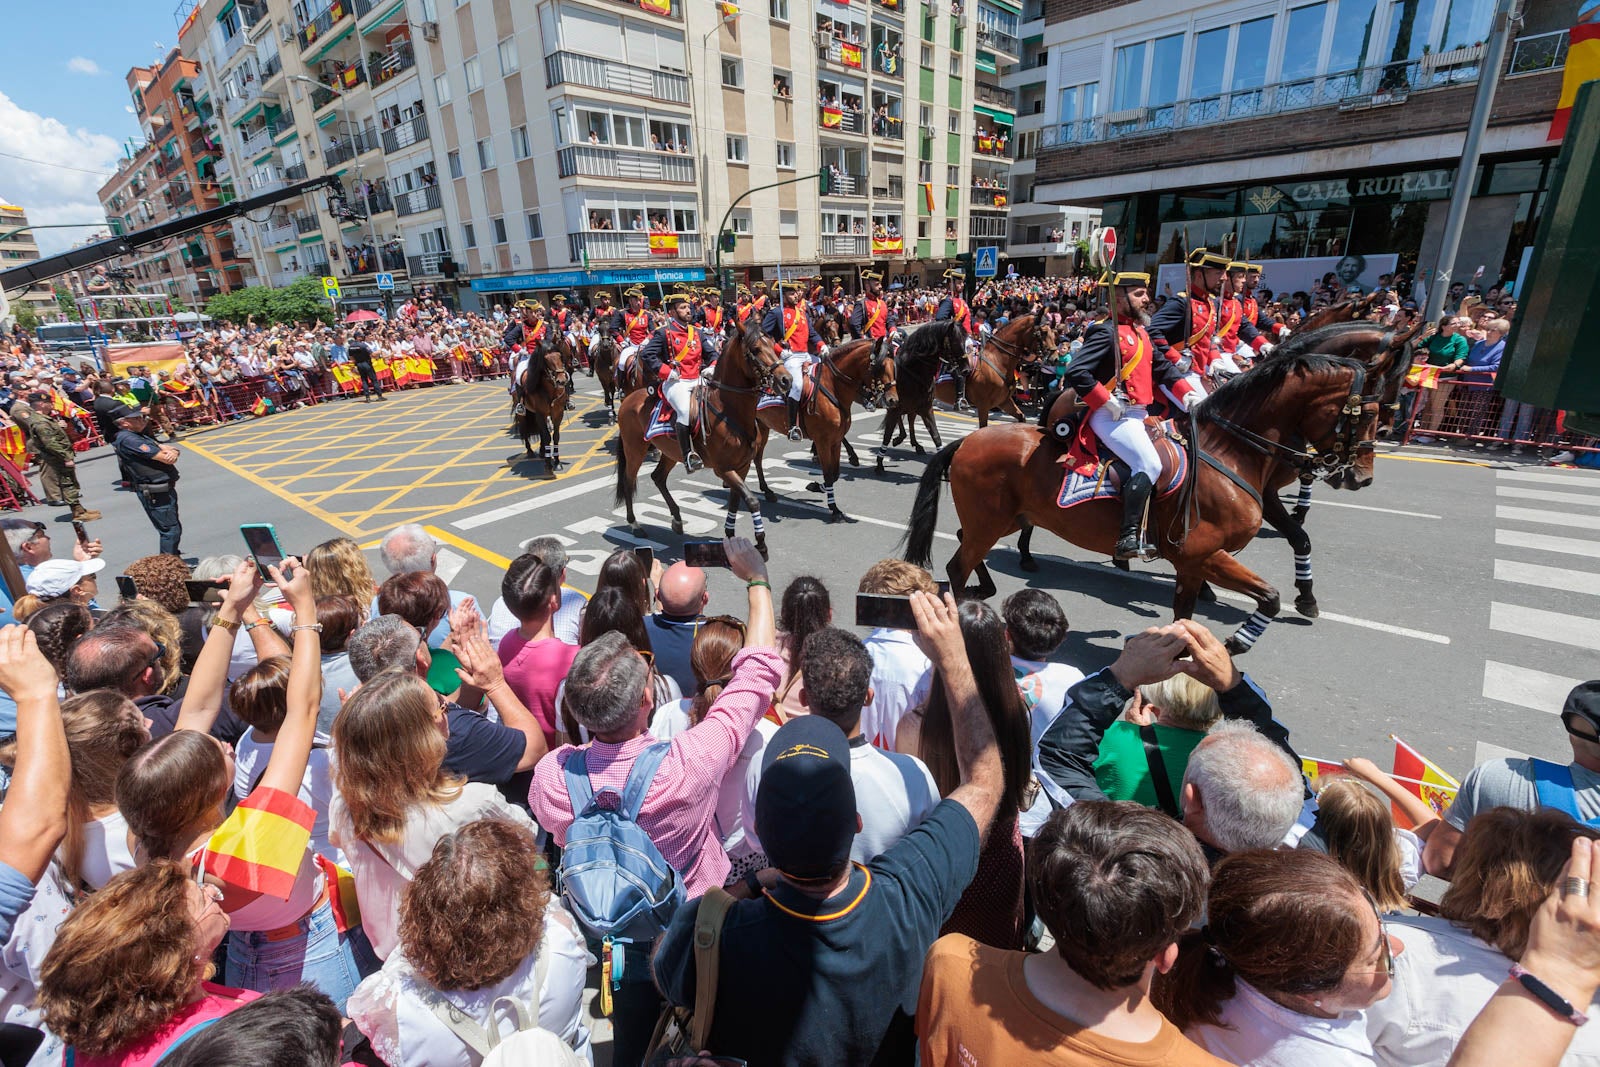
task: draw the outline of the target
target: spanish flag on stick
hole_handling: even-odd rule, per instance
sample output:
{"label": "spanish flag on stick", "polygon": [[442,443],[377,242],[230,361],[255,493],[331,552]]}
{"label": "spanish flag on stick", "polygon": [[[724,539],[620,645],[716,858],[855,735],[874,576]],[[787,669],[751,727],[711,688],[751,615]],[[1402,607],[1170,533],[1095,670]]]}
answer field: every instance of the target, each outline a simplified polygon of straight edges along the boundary
{"label": "spanish flag on stick", "polygon": [[1586,82],[1600,78],[1600,0],[1584,0],[1580,4],[1576,23],[1570,33],[1561,93],[1552,118],[1548,139],[1554,141],[1562,141],[1568,125],[1579,87]]}
{"label": "spanish flag on stick", "polygon": [[[1459,790],[1460,782],[1394,735],[1389,735],[1395,743],[1393,775],[1407,791],[1414,793],[1440,815],[1450,806]],[[1410,829],[1410,822],[1397,807],[1394,811],[1397,825]]]}
{"label": "spanish flag on stick", "polygon": [[209,839],[202,859],[208,871],[228,884],[287,901],[307,852],[314,819],[313,809],[297,797],[271,787],[258,788],[245,798]]}

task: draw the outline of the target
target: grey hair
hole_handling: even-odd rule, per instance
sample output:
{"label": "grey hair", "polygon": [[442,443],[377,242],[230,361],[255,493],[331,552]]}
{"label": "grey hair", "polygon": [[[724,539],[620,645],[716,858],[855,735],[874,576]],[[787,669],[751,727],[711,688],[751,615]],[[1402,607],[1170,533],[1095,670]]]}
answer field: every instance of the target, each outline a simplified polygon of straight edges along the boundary
{"label": "grey hair", "polygon": [[528,540],[522,551],[538,555],[543,561],[545,566],[557,572],[565,572],[569,562],[569,556],[565,548],[559,540],[552,536],[542,536]]}
{"label": "grey hair", "polygon": [[359,680],[364,683],[386,670],[416,671],[416,651],[423,639],[416,628],[395,614],[383,614],[363,624],[350,637],[347,644],[350,665]]}
{"label": "grey hair", "polygon": [[222,554],[202,558],[194,568],[192,574],[194,581],[213,580],[231,576],[235,569],[243,562],[243,558],[236,554]]}
{"label": "grey hair", "polygon": [[1272,849],[1280,846],[1302,810],[1305,795],[1300,770],[1280,747],[1262,735],[1248,722],[1224,719],[1216,724],[1191,754],[1184,775],[1184,785],[1192,785],[1203,799],[1206,826],[1215,846],[1229,853],[1253,849]]}
{"label": "grey hair", "polygon": [[419,524],[403,524],[387,534],[380,543],[380,557],[384,565],[392,575],[416,572],[431,572],[434,568],[434,560],[437,550],[437,542]]}
{"label": "grey hair", "polygon": [[565,701],[577,721],[593,735],[608,735],[624,728],[638,716],[649,672],[648,666],[620,631],[610,631],[592,641],[582,649],[574,660],[566,678]]}
{"label": "grey hair", "polygon": [[20,552],[23,546],[35,536],[38,530],[38,525],[35,521],[21,518],[6,518],[0,520],[0,527],[14,554]]}

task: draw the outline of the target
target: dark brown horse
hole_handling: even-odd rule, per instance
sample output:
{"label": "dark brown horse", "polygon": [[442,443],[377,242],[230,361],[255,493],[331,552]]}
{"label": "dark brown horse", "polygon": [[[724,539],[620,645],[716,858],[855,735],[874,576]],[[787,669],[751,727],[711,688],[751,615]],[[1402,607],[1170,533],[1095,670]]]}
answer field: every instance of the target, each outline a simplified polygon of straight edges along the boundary
{"label": "dark brown horse", "polygon": [[[1148,528],[1160,554],[1177,570],[1173,609],[1175,618],[1189,618],[1205,581],[1249,595],[1258,609],[1227,642],[1236,654],[1251,647],[1280,609],[1279,592],[1234,557],[1260,530],[1265,496],[1284,473],[1319,464],[1330,473],[1366,466],[1368,482],[1377,406],[1364,404],[1367,369],[1357,361],[1313,354],[1268,359],[1216,390],[1198,412],[1188,477],[1181,492],[1152,501]],[[1121,524],[1122,504],[1119,499],[1095,499],[1065,510],[1056,505],[1063,474],[1058,452],[1033,425],[1010,425],[979,430],[940,452],[923,473],[909,527],[906,559],[927,565],[937,524],[941,480],[948,475],[959,521],[961,545],[946,567],[953,588],[964,591],[967,576],[976,573],[980,584],[969,592],[985,598],[996,590],[983,560],[993,544],[1025,523],[1041,526],[1081,547],[1109,555]]]}
{"label": "dark brown horse", "polygon": [[[1030,313],[1012,319],[991,334],[980,349],[975,366],[970,370],[965,387],[966,399],[975,411],[980,429],[987,426],[991,409],[1000,409],[1022,423],[1024,417],[1014,400],[1015,380],[1018,373],[1054,356],[1055,336],[1042,317]],[[956,382],[949,381],[936,384],[934,398],[953,406],[957,400]]]}
{"label": "dark brown horse", "polygon": [[617,367],[618,347],[609,330],[601,332],[590,345],[588,355],[591,373],[600,384],[611,422],[616,423]]}
{"label": "dark brown horse", "polygon": [[[725,522],[726,536],[733,536],[739,505],[743,503],[751,512],[756,545],[765,557],[765,527],[758,500],[744,484],[762,432],[755,411],[762,389],[784,393],[791,384],[771,340],[754,328],[729,336],[713,370],[696,392],[702,416],[696,430],[701,458],[729,489]],[[645,439],[646,424],[655,401],[655,392],[641,389],[626,396],[618,410],[619,446],[616,455],[616,502],[626,505],[628,523],[635,532],[643,532],[633,512],[638,473],[652,443]],[[666,434],[653,443],[661,455],[651,477],[671,513],[673,533],[683,534],[682,512],[667,487],[667,475],[683,458],[675,437]]]}
{"label": "dark brown horse", "polygon": [[[561,422],[568,408],[571,385],[571,378],[558,346],[546,339],[536,345],[530,356],[530,366],[516,386],[517,409],[514,414],[517,429],[528,456],[534,455],[530,440],[536,434],[539,438],[546,474],[553,474],[563,468],[559,453]],[[530,384],[533,378],[533,360],[542,364],[542,373],[537,387]]]}
{"label": "dark brown horse", "polygon": [[942,369],[957,369],[964,358],[965,331],[953,320],[920,324],[906,332],[895,354],[895,378],[899,402],[890,406],[885,413],[882,446],[877,459],[877,470],[883,474],[885,467],[885,454],[891,443],[891,436],[904,419],[904,428],[893,443],[898,444],[909,429],[911,445],[918,455],[926,452],[915,437],[915,419],[920,418],[937,448],[942,448],[942,439],[934,419],[932,407],[936,379]]}
{"label": "dark brown horse", "polygon": [[[887,343],[864,339],[833,346],[817,365],[816,386],[808,403],[803,403],[800,415],[801,430],[811,439],[822,473],[822,483],[811,482],[806,489],[824,494],[832,523],[848,518],[836,504],[834,487],[840,471],[841,448],[848,451],[852,465],[859,465],[847,439],[851,423],[852,405],[859,400],[869,412],[881,405],[891,407],[896,403],[895,362],[889,353]],[[764,451],[770,432],[782,437],[788,429],[788,414],[783,408],[771,407],[759,411],[763,429],[755,457],[760,490],[770,500],[775,499],[764,478]]]}

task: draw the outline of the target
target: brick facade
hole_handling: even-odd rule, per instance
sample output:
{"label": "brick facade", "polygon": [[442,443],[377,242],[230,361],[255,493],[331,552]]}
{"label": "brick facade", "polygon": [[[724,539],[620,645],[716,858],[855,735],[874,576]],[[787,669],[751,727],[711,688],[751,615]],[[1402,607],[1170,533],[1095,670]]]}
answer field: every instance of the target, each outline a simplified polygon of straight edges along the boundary
{"label": "brick facade", "polygon": [[1068,21],[1090,15],[1126,4],[1130,0],[1045,0],[1043,7],[1045,24],[1050,24]]}

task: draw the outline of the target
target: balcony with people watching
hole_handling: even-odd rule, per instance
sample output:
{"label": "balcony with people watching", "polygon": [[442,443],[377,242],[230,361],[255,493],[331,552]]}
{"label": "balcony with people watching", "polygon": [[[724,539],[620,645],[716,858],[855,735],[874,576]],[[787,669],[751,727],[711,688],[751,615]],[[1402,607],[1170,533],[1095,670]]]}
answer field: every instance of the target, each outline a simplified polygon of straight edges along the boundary
{"label": "balcony with people watching", "polygon": [[818,79],[819,124],[823,133],[840,133],[865,135],[868,128],[868,120],[864,107],[864,91],[860,88],[824,77]]}

